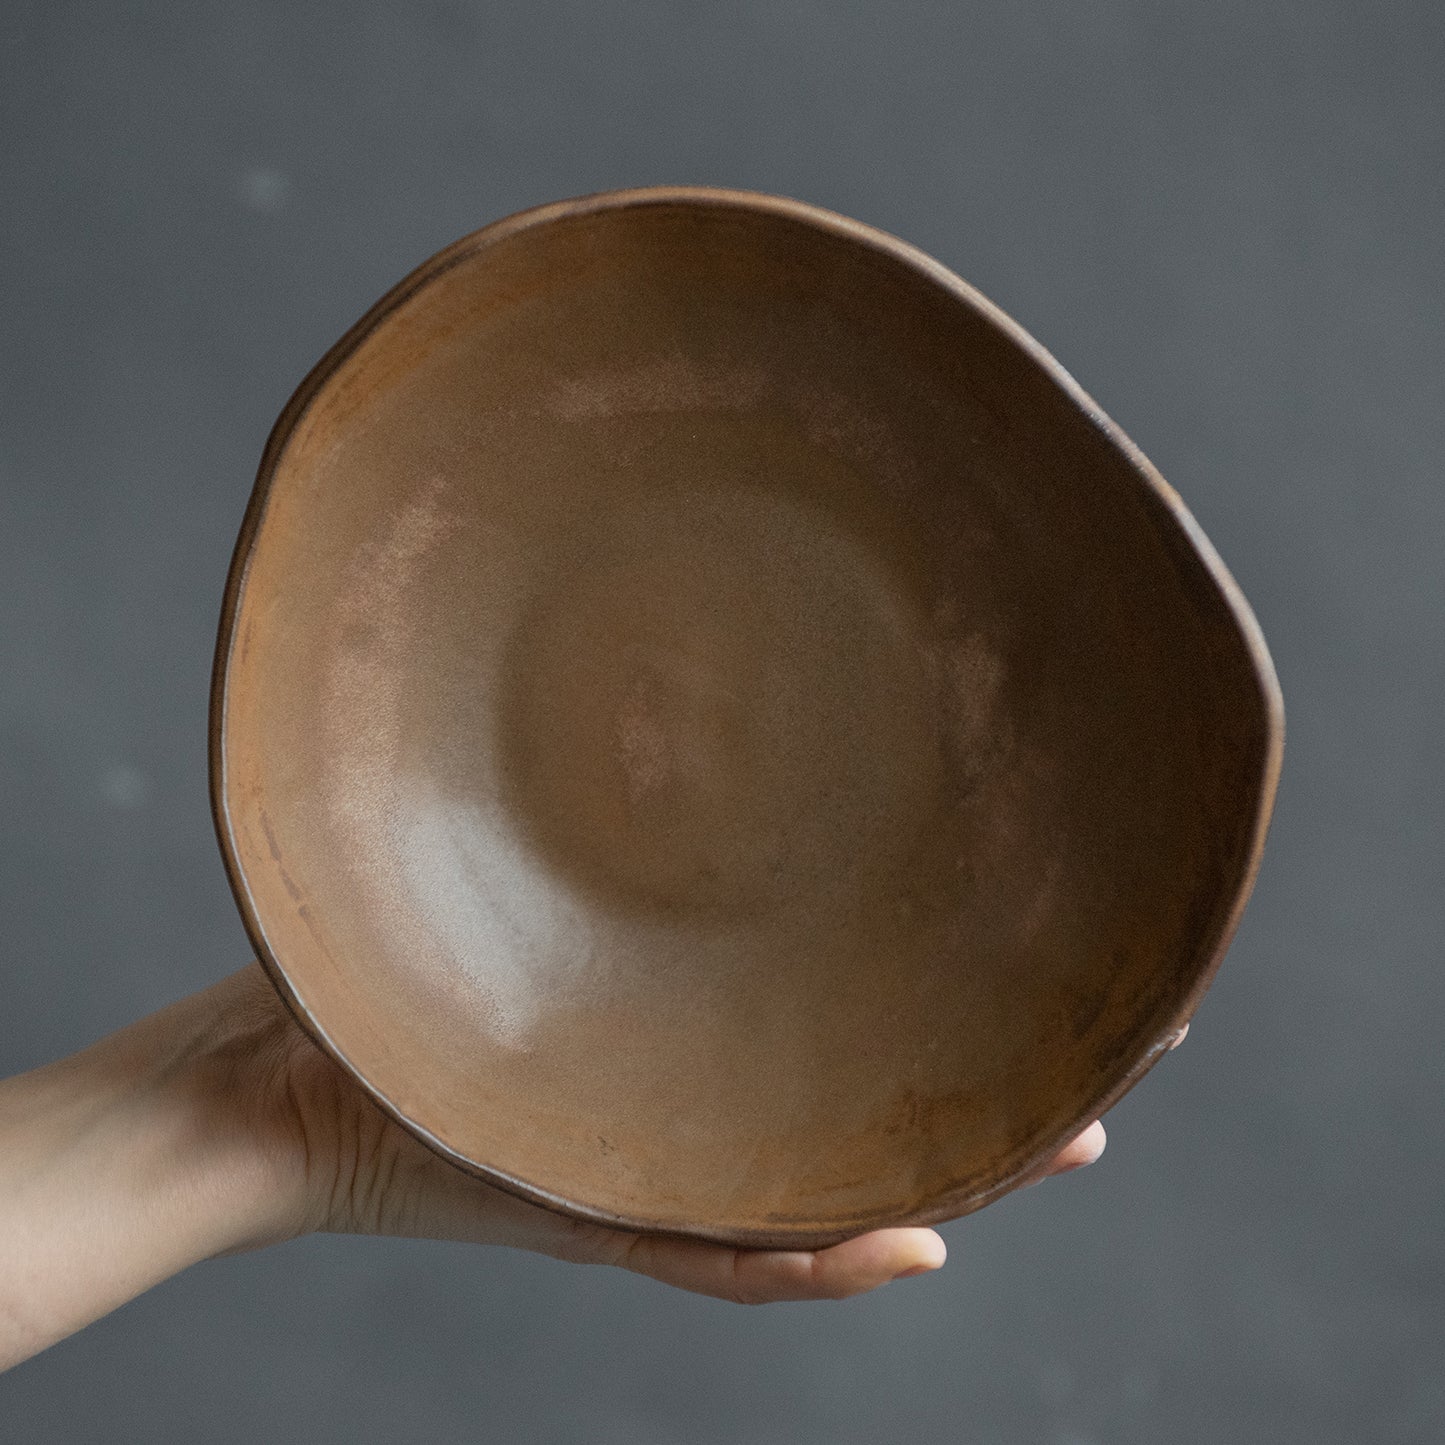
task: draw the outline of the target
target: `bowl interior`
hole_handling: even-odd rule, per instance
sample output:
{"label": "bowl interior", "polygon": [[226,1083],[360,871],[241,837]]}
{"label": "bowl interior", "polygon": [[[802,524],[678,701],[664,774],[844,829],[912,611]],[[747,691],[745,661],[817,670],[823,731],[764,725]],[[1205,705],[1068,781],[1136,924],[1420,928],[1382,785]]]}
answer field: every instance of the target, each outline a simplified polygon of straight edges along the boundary
{"label": "bowl interior", "polygon": [[650,194],[552,209],[478,233],[403,284],[317,368],[272,438],[233,578],[217,707],[217,811],[247,921],[278,979],[312,1028],[393,1112],[457,1160],[532,1196],[600,1218],[743,1241],[826,1240],[881,1222],[963,1213],[1014,1182],[1128,1082],[1186,1016],[1224,945],[1252,873],[1277,743],[1272,684],[1246,609],[1176,503],[1023,334],[914,252],[834,217],[759,199]]}

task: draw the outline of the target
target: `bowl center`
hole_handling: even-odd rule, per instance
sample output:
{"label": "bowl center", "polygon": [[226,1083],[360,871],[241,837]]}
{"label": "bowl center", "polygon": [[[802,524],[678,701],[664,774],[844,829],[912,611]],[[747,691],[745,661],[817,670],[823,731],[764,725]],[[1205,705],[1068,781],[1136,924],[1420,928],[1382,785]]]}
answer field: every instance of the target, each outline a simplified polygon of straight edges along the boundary
{"label": "bowl center", "polygon": [[557,549],[576,558],[522,617],[511,671],[514,696],[503,761],[514,819],[538,851],[582,886],[645,909],[755,911],[866,885],[866,875],[885,876],[916,839],[941,767],[938,703],[929,686],[917,617],[904,588],[869,543],[814,501],[766,484],[695,485],[619,497],[603,524],[588,523],[586,544]]}

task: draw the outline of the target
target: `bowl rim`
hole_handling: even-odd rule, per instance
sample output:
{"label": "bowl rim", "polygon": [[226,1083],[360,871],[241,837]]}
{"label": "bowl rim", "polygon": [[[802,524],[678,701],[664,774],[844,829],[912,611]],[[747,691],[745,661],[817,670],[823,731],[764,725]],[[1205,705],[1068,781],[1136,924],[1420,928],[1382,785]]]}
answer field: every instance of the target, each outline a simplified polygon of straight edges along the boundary
{"label": "bowl rim", "polygon": [[[393,1121],[460,1170],[520,1198],[579,1221],[632,1232],[671,1235],[748,1248],[819,1248],[876,1228],[935,1224],[970,1213],[1043,1176],[1060,1148],[1129,1092],[1176,1041],[1203,1000],[1233,939],[1256,881],[1273,811],[1282,764],[1285,715],[1279,681],[1258,621],[1237,583],[1180,497],[1132,441],[1046,348],[1005,312],[938,260],[888,232],[808,202],[745,189],[660,185],[597,192],[527,208],[471,232],[433,255],[386,292],[313,366],[290,397],[268,436],[230,562],[220,611],[209,698],[208,757],[210,808],[227,878],[256,957],[296,1022]],[[1036,1139],[1017,1167],[985,1188],[951,1190],[925,1206],[843,1228],[749,1228],[663,1223],[620,1214],[575,1200],[462,1155],[393,1103],[352,1063],[297,993],[265,934],[239,855],[226,796],[226,712],[230,665],[250,564],[277,471],[298,426],[330,380],[373,333],[413,295],[470,257],[527,230],[589,215],[649,207],[731,210],[785,219],[852,242],[903,266],[973,312],[1028,358],[1128,462],[1147,495],[1178,526],[1233,620],[1260,693],[1264,725],[1249,844],[1239,860],[1230,908],[1216,916],[1213,937],[1202,941],[1196,955],[1203,960],[1184,999],[1126,1070],[1093,1094],[1068,1122]]]}

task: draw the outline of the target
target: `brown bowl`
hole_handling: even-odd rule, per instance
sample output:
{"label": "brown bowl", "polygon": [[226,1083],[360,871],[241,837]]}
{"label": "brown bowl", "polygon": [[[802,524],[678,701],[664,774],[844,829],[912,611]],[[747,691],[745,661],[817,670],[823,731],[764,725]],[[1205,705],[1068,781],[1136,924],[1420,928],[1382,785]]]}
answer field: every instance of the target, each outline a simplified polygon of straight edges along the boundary
{"label": "brown bowl", "polygon": [[527,1198],[587,1219],[747,1244],[819,1245],[882,1224],[936,1221],[975,1209],[1020,1183],[1143,1074],[1193,1012],[1227,945],[1255,874],[1280,763],[1282,724],[1277,680],[1249,607],[1174,492],[1050,356],[991,304],[926,255],[876,230],[794,201],[698,188],[618,192],[543,207],[489,226],[436,256],[385,297],[326,356],[286,407],[267,447],[226,590],[213,703],[213,800],[224,856],[251,939],[298,1018],[391,1115],[456,1164]]}

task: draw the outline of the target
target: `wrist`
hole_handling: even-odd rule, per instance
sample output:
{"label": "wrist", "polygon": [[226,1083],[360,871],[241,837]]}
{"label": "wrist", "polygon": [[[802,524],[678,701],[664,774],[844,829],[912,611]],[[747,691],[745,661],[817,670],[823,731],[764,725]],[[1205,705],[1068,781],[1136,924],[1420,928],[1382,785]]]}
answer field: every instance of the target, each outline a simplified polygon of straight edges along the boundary
{"label": "wrist", "polygon": [[255,1127],[263,1114],[248,1072],[265,1046],[265,1035],[217,1003],[229,980],[53,1065],[0,1083],[0,1368],[32,1353],[198,1260],[280,1239],[300,1228],[298,1171],[280,1135]]}
{"label": "wrist", "polygon": [[185,1213],[185,1232],[197,1260],[278,1242],[309,1230],[304,1142],[287,1105],[288,1061],[300,1036],[258,968],[233,975],[105,1041],[124,1044],[136,1077],[127,1104],[145,1128],[158,1174],[173,1183],[172,1210]]}

